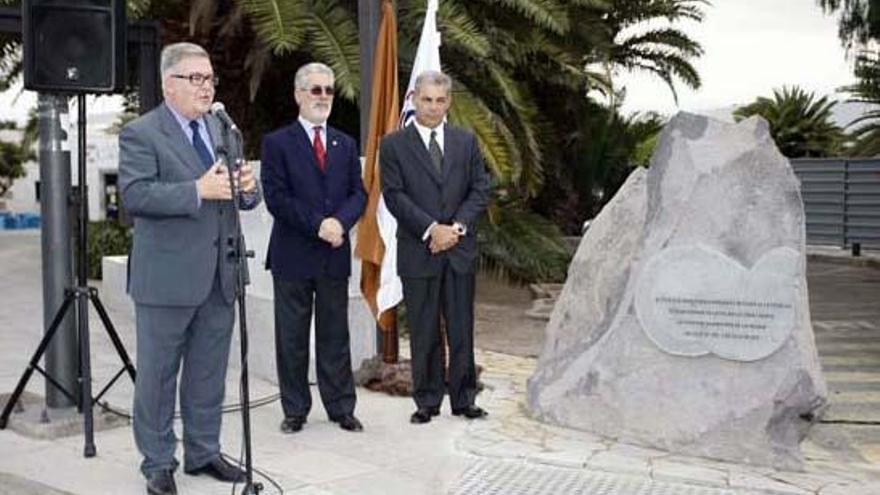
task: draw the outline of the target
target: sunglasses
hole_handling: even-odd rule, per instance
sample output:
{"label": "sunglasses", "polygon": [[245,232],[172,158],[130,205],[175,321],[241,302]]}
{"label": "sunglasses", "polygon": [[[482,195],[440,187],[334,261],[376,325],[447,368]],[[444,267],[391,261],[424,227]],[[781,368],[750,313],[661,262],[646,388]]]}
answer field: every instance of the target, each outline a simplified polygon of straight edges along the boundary
{"label": "sunglasses", "polygon": [[303,90],[314,96],[321,96],[323,92],[323,94],[327,96],[333,96],[335,92],[334,86],[323,86],[315,85],[308,88],[303,88]]}

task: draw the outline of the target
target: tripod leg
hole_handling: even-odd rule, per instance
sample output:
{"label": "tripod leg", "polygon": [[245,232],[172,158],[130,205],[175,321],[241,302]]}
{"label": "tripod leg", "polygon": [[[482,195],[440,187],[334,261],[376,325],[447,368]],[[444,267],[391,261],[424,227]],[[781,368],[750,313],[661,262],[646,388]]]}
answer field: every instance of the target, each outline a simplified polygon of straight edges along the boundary
{"label": "tripod leg", "polygon": [[5,429],[10,415],[33,372],[37,367],[51,340],[55,334],[71,304],[76,296],[75,292],[68,292],[61,306],[55,315],[46,333],[40,342],[36,350],[23,374],[7,403],[0,418],[0,429]]}
{"label": "tripod leg", "polygon": [[125,349],[123,344],[104,307],[99,297],[96,289],[90,287],[89,292],[89,297],[98,313],[109,336],[122,362],[132,381],[135,382],[136,376],[136,372]]}
{"label": "tripod leg", "polygon": [[84,457],[90,458],[96,456],[96,448],[94,442],[93,406],[92,402],[91,381],[90,343],[87,292],[81,288],[78,291],[78,315],[80,334],[81,383],[82,411],[84,422],[84,434],[85,438]]}

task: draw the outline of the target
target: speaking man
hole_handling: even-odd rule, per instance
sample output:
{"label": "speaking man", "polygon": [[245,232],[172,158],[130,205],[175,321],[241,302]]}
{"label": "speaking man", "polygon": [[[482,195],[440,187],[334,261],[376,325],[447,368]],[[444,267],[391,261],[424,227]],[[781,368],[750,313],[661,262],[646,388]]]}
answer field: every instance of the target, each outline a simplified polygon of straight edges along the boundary
{"label": "speaking man", "polygon": [[155,495],[177,494],[173,473],[179,464],[175,457],[176,440],[173,425],[177,391],[177,376],[183,363],[180,384],[180,409],[183,425],[184,472],[194,475],[204,474],[225,482],[244,481],[244,472],[223,460],[220,454],[221,409],[234,314],[234,287],[233,264],[226,247],[235,225],[229,173],[236,174],[240,188],[240,208],[248,209],[258,205],[260,197],[253,171],[247,164],[232,172],[215,153],[221,138],[221,122],[209,113],[217,81],[207,51],[192,43],[178,43],[166,46],[161,53],[161,73],[164,102],[155,109],[126,125],[119,135],[119,166],[123,205],[134,220],[134,241],[129,263],[129,291],[135,303],[137,342],[137,375],[135,388],[133,428],[136,444],[144,459],[140,467],[147,480],[147,493]]}

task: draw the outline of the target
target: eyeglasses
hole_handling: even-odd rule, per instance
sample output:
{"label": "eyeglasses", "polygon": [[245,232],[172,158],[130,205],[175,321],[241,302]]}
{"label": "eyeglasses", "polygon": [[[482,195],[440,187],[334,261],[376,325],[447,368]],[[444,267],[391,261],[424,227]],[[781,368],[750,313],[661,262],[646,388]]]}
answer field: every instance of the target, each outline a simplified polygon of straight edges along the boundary
{"label": "eyeglasses", "polygon": [[173,74],[169,77],[188,80],[191,85],[199,87],[203,85],[205,82],[210,81],[212,86],[216,87],[219,83],[219,77],[212,74],[192,73],[187,75],[179,74]]}
{"label": "eyeglasses", "polygon": [[321,96],[323,92],[323,94],[327,96],[333,96],[335,92],[334,86],[323,86],[315,85],[308,88],[300,88],[303,90],[314,96]]}

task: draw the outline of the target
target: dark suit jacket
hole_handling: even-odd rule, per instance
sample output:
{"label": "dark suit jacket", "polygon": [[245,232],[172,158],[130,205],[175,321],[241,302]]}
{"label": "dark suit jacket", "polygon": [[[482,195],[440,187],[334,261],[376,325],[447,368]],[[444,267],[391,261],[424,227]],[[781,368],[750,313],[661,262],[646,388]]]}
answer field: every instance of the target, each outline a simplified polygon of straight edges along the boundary
{"label": "dark suit jacket", "polygon": [[[366,201],[356,143],[352,138],[332,127],[327,126],[325,146],[327,152],[325,171],[320,170],[307,134],[298,121],[277,130],[265,136],[262,143],[261,179],[267,207],[274,219],[266,262],[266,266],[275,277],[290,281],[324,275],[336,278],[347,278],[351,271],[351,249],[347,233],[355,224],[364,210]],[[341,222],[346,233],[344,244],[336,249],[318,237],[319,224],[330,215]]]}
{"label": "dark suit jacket", "polygon": [[[123,204],[127,213],[134,218],[134,239],[129,261],[129,292],[137,304],[168,306],[197,306],[207,298],[219,269],[222,291],[228,303],[234,298],[233,265],[226,252],[226,237],[234,233],[235,223],[232,201],[199,200],[195,182],[206,171],[193,146],[166,105],[162,105],[126,125],[119,135],[119,170]],[[209,133],[216,146],[221,132],[221,123],[208,113],[205,117]],[[260,199],[258,194],[240,206],[246,209],[256,206]]]}
{"label": "dark suit jacket", "polygon": [[[491,179],[484,165],[477,141],[473,134],[445,124],[443,168],[442,176],[434,167],[427,149],[413,124],[382,139],[379,151],[383,197],[389,210],[398,221],[398,274],[403,277],[418,277],[437,276],[441,271],[445,257],[457,272],[472,273],[477,255],[476,222],[488,204],[491,188]],[[452,249],[436,255],[430,253],[427,242],[422,240],[425,230],[435,221],[444,225],[456,221],[466,225],[467,233]]]}

